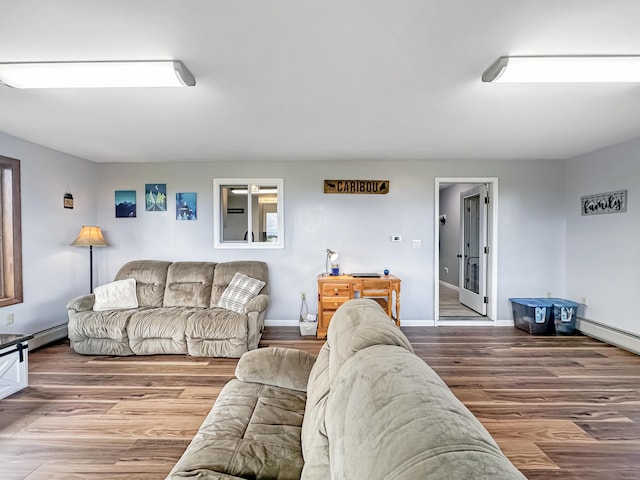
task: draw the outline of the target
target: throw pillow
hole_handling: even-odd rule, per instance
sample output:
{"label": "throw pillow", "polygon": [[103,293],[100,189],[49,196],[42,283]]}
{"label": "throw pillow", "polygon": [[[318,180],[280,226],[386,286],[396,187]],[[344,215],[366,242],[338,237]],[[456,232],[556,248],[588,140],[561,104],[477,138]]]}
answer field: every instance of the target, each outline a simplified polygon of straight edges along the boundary
{"label": "throw pillow", "polygon": [[135,279],[126,279],[124,280],[116,281],[96,287],[94,290],[95,300],[93,308],[94,311],[100,311],[135,308],[139,307],[136,292],[136,283]]}
{"label": "throw pillow", "polygon": [[245,275],[238,272],[237,271],[218,301],[217,306],[240,313],[245,313],[245,306],[258,294],[265,284],[265,282]]}

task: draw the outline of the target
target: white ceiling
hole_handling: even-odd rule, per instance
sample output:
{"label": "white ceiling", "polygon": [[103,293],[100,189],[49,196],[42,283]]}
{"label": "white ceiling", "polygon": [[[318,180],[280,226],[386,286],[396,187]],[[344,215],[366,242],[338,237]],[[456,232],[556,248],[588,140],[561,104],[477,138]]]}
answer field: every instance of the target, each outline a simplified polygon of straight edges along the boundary
{"label": "white ceiling", "polygon": [[0,0],[0,62],[25,61],[181,59],[196,77],[197,85],[187,89],[19,90],[0,85],[0,131],[97,162],[202,161],[225,160],[385,160],[564,159],[640,136],[640,85],[625,84],[558,85],[485,84],[479,79],[486,68],[501,55],[582,54],[640,54],[640,0],[165,0]]}

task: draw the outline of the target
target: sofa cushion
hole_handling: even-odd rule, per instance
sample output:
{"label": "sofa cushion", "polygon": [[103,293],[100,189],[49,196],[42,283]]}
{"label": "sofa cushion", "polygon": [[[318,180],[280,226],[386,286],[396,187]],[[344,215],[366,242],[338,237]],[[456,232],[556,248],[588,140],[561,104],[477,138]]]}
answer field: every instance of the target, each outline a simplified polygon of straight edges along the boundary
{"label": "sofa cushion", "polygon": [[133,353],[130,348],[127,327],[130,317],[140,309],[133,309],[129,310],[113,310],[96,312],[91,310],[70,313],[68,325],[68,334],[73,350],[80,354],[99,355],[132,355]]}
{"label": "sofa cushion", "polygon": [[191,478],[222,479],[229,475],[242,478],[287,480],[299,479],[303,461],[300,448],[300,429],[303,417],[306,395],[302,392],[252,383],[244,383],[234,379],[226,384],[211,411],[182,457],[173,468],[167,479]]}
{"label": "sofa cushion", "polygon": [[327,343],[330,350],[329,373],[331,382],[344,363],[355,353],[372,345],[380,344],[400,346],[413,354],[414,350],[409,341],[377,302],[371,299],[354,299],[342,305],[336,312],[329,326],[327,334]]}
{"label": "sofa cushion", "polygon": [[326,427],[330,445],[331,477],[347,480],[365,479],[372,480],[382,479],[407,480],[427,478],[431,480],[472,479],[478,480],[525,479],[502,453],[493,439],[480,423],[454,395],[433,370],[417,356],[403,347],[387,345],[375,345],[359,351],[349,358],[333,380],[327,406]]}
{"label": "sofa cushion", "polygon": [[259,294],[269,294],[268,273],[268,267],[265,262],[253,261],[234,261],[232,262],[226,262],[218,263],[214,273],[213,286],[210,307],[217,307],[218,301],[236,273],[241,273],[249,277],[266,282]]}
{"label": "sofa cushion", "polygon": [[183,307],[159,307],[144,310],[133,314],[127,327],[127,331],[132,352],[138,355],[171,354],[187,354],[185,335],[187,320],[190,316],[202,309]]}
{"label": "sofa cushion", "polygon": [[220,308],[201,309],[189,317],[185,331],[188,353],[193,356],[232,357],[240,357],[247,349],[247,338],[248,330],[247,315]]}
{"label": "sofa cushion", "polygon": [[170,265],[167,272],[166,286],[164,295],[163,306],[168,307],[199,307],[204,308],[210,306],[211,293],[215,263],[209,262],[175,262]]}
{"label": "sofa cushion", "polygon": [[136,292],[136,283],[135,279],[131,278],[112,282],[99,286],[94,289],[95,300],[92,309],[96,311],[115,310],[137,308],[138,304]]}
{"label": "sofa cushion", "polygon": [[140,307],[157,307],[162,306],[164,295],[168,268],[171,262],[152,260],[139,260],[129,262],[122,266],[116,275],[114,280],[122,280],[128,278],[134,278],[136,281],[137,299]]}
{"label": "sofa cushion", "polygon": [[312,354],[297,349],[278,347],[268,347],[249,351],[243,354],[236,367],[235,374],[239,381],[264,384],[306,392],[310,371],[317,357]]}
{"label": "sofa cushion", "polygon": [[217,306],[223,308],[240,313],[245,313],[247,304],[258,295],[258,294],[266,282],[249,277],[241,273],[237,272],[223,293],[218,301]]}
{"label": "sofa cushion", "polygon": [[329,350],[326,342],[321,349],[311,370],[307,386],[307,400],[301,434],[301,440],[304,462],[304,466],[301,476],[301,480],[324,480],[330,478],[329,445],[324,422],[328,396],[330,388],[328,371],[329,363]]}

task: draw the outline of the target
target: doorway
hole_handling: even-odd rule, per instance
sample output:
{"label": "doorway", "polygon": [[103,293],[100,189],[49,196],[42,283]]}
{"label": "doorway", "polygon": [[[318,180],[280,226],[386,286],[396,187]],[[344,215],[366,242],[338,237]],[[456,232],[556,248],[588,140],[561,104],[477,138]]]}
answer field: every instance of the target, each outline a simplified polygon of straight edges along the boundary
{"label": "doorway", "polygon": [[435,199],[435,209],[436,217],[434,251],[434,325],[453,324],[476,325],[495,325],[497,313],[497,203],[498,181],[496,177],[464,178],[436,178]]}

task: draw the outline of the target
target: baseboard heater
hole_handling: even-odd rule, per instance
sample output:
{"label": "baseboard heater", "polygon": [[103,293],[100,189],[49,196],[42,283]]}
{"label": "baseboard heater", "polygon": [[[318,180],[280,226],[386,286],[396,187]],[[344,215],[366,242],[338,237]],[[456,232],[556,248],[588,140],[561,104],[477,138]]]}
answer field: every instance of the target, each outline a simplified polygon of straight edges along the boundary
{"label": "baseboard heater", "polygon": [[581,318],[577,318],[577,329],[584,334],[602,341],[611,344],[640,355],[640,337],[634,334],[590,320]]}
{"label": "baseboard heater", "polygon": [[68,335],[67,323],[65,323],[60,325],[38,332],[33,335],[33,339],[29,340],[29,349],[32,350],[39,348],[45,345],[53,342],[67,337]]}

